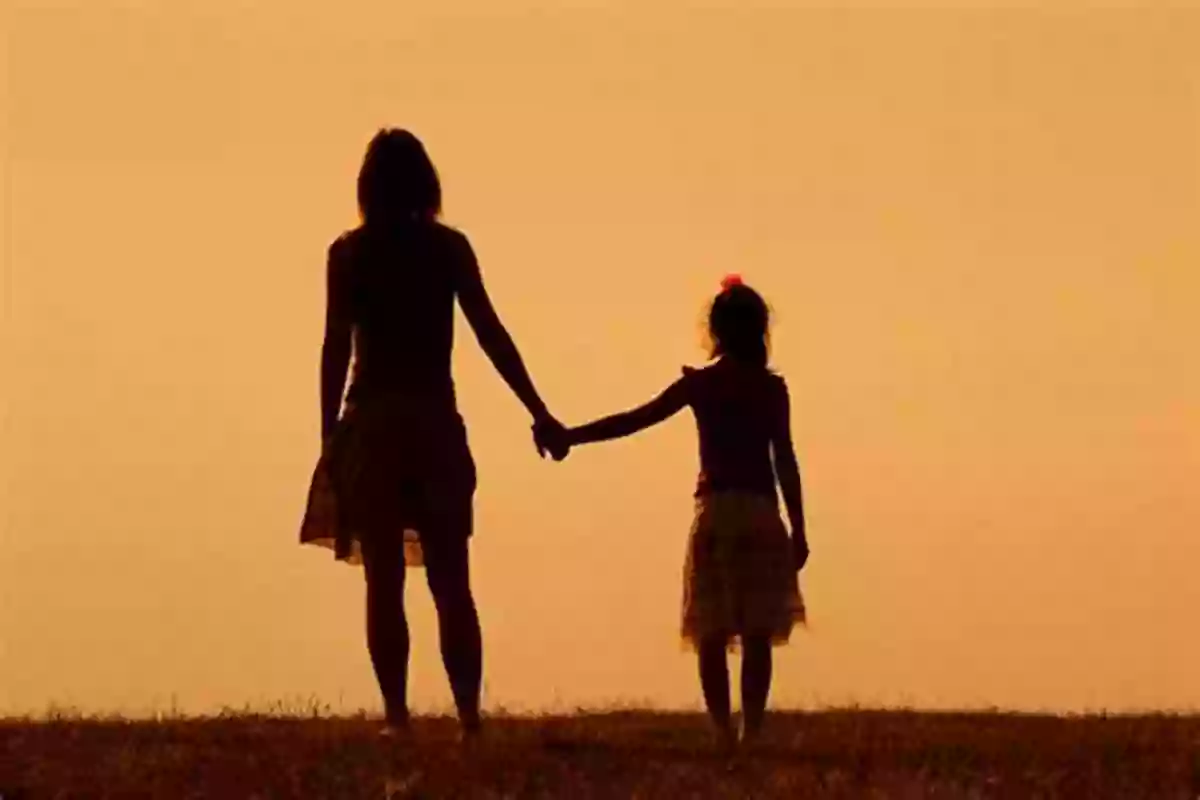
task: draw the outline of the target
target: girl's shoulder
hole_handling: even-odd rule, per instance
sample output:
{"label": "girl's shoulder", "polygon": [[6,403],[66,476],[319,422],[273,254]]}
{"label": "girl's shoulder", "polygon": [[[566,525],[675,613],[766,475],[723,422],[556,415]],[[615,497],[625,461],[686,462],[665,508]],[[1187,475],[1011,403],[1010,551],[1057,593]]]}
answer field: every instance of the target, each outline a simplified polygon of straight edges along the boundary
{"label": "girl's shoulder", "polygon": [[703,402],[705,398],[728,394],[731,387],[738,385],[739,381],[723,363],[718,360],[701,366],[681,365],[681,375],[677,383],[687,394],[691,402]]}
{"label": "girl's shoulder", "polygon": [[684,364],[680,368],[680,374],[679,383],[687,387],[693,387],[707,383],[713,366],[714,365],[710,364],[698,367]]}
{"label": "girl's shoulder", "polygon": [[666,391],[676,393],[686,405],[694,405],[699,397],[703,394],[706,383],[704,379],[706,367],[696,367],[689,365],[680,365],[680,375]]}
{"label": "girl's shoulder", "polygon": [[710,377],[714,379],[729,379],[740,383],[760,381],[773,386],[782,386],[786,384],[782,374],[771,368],[745,365],[722,358],[700,367],[682,366],[683,376]]}
{"label": "girl's shoulder", "polygon": [[765,403],[771,406],[786,400],[788,393],[786,382],[782,375],[769,367],[754,366],[721,360],[696,371],[698,387],[703,392],[724,398],[735,396],[744,397],[756,403]]}

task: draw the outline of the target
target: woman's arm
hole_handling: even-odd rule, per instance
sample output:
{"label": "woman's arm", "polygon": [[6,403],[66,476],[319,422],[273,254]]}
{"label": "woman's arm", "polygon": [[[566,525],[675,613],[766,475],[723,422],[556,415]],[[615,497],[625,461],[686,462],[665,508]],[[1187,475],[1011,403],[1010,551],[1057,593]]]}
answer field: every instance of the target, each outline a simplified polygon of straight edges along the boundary
{"label": "woman's arm", "polygon": [[686,376],[674,383],[651,401],[637,408],[600,419],[585,425],[569,429],[566,433],[567,443],[574,445],[620,438],[633,434],[666,420],[683,408],[687,403]]}
{"label": "woman's arm", "polygon": [[477,259],[466,237],[455,233],[454,240],[458,298],[465,315],[481,347],[501,376],[536,421],[544,423],[553,420],[535,388],[514,342],[498,316],[483,283]]}
{"label": "woman's arm", "polygon": [[342,257],[342,246],[339,240],[330,247],[327,261],[325,326],[320,369],[320,400],[322,441],[328,439],[332,434],[340,415],[351,354],[351,321],[347,288],[346,265]]}
{"label": "woman's arm", "polygon": [[775,472],[790,521],[796,570],[801,569],[809,557],[800,474],[790,428],[790,400],[786,384],[779,378],[772,416],[772,449]]}

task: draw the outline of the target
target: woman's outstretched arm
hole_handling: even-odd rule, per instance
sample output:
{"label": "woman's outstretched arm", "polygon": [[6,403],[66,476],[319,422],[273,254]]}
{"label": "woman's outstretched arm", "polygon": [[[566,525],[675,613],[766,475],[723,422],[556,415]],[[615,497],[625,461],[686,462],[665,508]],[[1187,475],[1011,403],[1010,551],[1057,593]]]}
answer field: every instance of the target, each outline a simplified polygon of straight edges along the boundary
{"label": "woman's outstretched arm", "polygon": [[325,330],[321,356],[320,381],[321,431],[323,441],[327,440],[332,434],[340,415],[351,354],[351,324],[346,287],[345,263],[341,257],[341,245],[339,241],[330,246],[327,262]]}
{"label": "woman's outstretched arm", "polygon": [[478,263],[473,251],[465,236],[455,234],[455,263],[458,279],[457,286],[460,305],[481,347],[502,377],[536,421],[547,422],[553,419],[535,388],[514,342],[498,316],[483,283]]}
{"label": "woman's outstretched arm", "polygon": [[687,404],[686,377],[678,380],[651,401],[637,408],[609,416],[585,425],[568,429],[565,440],[571,445],[575,445],[614,439],[631,435],[666,420],[683,408]]}

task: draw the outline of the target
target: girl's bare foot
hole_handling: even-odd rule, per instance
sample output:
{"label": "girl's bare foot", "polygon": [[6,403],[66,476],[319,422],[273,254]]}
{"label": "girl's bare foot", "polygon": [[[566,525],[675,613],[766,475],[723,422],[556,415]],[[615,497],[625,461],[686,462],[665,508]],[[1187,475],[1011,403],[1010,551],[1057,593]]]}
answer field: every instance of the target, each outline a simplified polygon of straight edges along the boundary
{"label": "girl's bare foot", "polygon": [[459,743],[466,747],[476,746],[482,737],[482,722],[479,713],[468,713],[460,715]]}
{"label": "girl's bare foot", "polygon": [[402,726],[386,725],[379,730],[378,734],[379,738],[389,746],[393,746],[406,749],[412,746],[414,742],[414,737],[410,727]]}
{"label": "girl's bare foot", "polygon": [[731,755],[735,753],[738,747],[738,737],[731,723],[721,725],[717,725],[715,733],[717,747],[722,755]]}

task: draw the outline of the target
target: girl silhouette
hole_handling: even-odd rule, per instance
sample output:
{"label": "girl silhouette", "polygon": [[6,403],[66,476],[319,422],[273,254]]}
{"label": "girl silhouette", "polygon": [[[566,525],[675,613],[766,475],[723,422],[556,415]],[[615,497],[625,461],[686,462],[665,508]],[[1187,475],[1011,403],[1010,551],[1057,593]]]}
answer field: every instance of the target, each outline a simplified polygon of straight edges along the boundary
{"label": "girl silhouette", "polygon": [[[701,470],[695,495],[696,507],[685,563],[682,620],[682,638],[698,650],[699,673],[707,708],[725,746],[736,742],[731,722],[727,650],[740,643],[743,651],[742,686],[742,740],[752,739],[761,728],[771,681],[772,645],[786,643],[795,624],[806,619],[796,575],[809,558],[799,472],[790,431],[790,402],[785,380],[768,368],[769,310],[761,295],[731,275],[713,302],[709,315],[712,364],[701,369],[684,368],[682,376],[648,404],[560,433],[554,428],[544,428],[543,440],[564,447],[628,436],[667,419],[686,406],[693,408],[698,428]],[[790,519],[791,540],[778,512],[777,482]]]}

